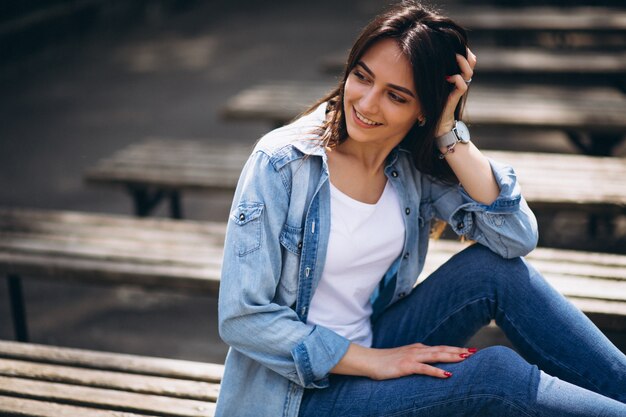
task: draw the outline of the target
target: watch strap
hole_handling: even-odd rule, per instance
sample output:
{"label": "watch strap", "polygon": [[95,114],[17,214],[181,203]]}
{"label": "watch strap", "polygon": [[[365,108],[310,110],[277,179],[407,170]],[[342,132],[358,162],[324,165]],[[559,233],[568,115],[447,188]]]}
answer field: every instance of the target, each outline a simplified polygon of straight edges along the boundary
{"label": "watch strap", "polygon": [[443,135],[436,138],[436,141],[438,148],[442,148],[447,147],[457,142],[458,140],[457,136],[454,130],[454,129],[449,132]]}

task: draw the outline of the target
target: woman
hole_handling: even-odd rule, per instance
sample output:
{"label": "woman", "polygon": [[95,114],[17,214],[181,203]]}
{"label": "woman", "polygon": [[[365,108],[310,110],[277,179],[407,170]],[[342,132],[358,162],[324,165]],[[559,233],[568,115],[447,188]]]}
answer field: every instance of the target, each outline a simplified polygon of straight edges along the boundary
{"label": "woman", "polygon": [[[354,44],[340,85],[296,121],[261,138],[241,174],[228,224],[219,303],[220,335],[230,346],[217,408],[217,416],[555,416],[626,415],[626,357],[580,312],[551,287],[522,257],[535,248],[538,226],[522,195],[512,169],[485,158],[469,139],[469,133],[458,119],[477,58],[467,48],[466,33],[451,21],[413,1],[405,1],[372,21]],[[424,263],[432,218],[445,219],[456,233],[477,242],[448,261],[421,284],[413,287]],[[522,355],[503,347],[477,349],[462,347],[475,332],[494,318]]]}

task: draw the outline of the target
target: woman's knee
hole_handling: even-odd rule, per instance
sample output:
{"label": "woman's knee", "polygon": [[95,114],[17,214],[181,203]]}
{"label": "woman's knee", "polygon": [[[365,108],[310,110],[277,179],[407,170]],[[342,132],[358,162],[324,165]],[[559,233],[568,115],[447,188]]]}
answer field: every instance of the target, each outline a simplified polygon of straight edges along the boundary
{"label": "woman's knee", "polygon": [[537,379],[539,370],[535,365],[531,365],[516,352],[508,347],[502,346],[492,346],[479,351],[466,360],[466,364],[472,366],[475,373],[474,377],[481,381],[497,381],[497,386],[502,387],[508,386],[513,387],[525,383],[531,383],[533,379]]}

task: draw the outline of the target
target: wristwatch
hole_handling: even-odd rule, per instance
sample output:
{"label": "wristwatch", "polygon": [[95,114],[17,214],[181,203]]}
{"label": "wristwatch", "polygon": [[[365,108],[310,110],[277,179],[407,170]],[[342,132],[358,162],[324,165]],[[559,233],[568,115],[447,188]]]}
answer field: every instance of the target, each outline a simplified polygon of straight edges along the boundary
{"label": "wristwatch", "polygon": [[455,125],[451,131],[441,136],[436,138],[436,141],[438,148],[445,148],[458,142],[465,144],[470,143],[470,135],[469,130],[465,124],[461,121],[455,121]]}

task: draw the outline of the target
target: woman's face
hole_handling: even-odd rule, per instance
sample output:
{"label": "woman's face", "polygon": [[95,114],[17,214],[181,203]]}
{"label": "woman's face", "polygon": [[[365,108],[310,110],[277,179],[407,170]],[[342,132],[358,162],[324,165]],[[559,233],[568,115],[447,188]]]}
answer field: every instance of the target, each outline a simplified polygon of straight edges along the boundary
{"label": "woman's face", "polygon": [[393,39],[383,39],[370,47],[354,67],[346,80],[343,105],[349,139],[362,143],[397,145],[421,116],[421,108],[415,88],[410,64]]}

